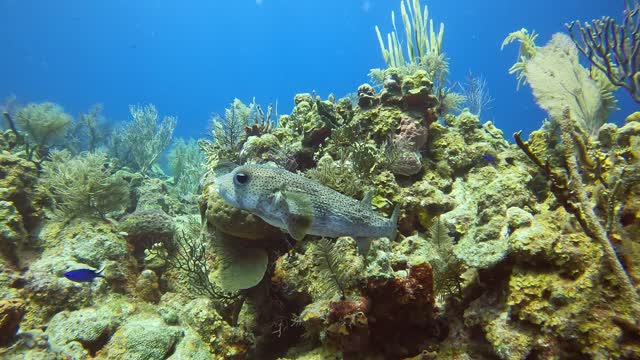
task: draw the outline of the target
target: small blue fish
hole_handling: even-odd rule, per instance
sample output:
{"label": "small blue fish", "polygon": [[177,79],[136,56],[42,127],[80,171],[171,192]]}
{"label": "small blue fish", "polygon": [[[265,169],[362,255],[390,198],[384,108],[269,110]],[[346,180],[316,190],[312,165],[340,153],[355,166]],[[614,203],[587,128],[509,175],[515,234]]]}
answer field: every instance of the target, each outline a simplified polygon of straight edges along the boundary
{"label": "small blue fish", "polygon": [[63,276],[72,281],[79,282],[92,282],[95,278],[100,277],[105,278],[101,273],[103,269],[97,271],[92,269],[75,269],[77,270],[72,270],[64,273]]}
{"label": "small blue fish", "polygon": [[482,154],[482,159],[488,162],[489,163],[494,164],[496,163],[496,159],[491,155],[489,154],[484,154],[483,156]]}

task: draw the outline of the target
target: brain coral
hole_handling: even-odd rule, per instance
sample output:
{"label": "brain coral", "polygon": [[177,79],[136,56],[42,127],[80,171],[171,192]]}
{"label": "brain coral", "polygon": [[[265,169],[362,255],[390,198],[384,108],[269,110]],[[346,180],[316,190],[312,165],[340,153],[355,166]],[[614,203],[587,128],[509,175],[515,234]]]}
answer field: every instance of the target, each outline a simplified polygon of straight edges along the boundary
{"label": "brain coral", "polygon": [[161,210],[144,210],[137,211],[125,217],[119,225],[119,230],[127,233],[126,239],[133,245],[137,252],[149,248],[156,243],[163,243],[172,239],[175,232],[175,225],[173,219]]}

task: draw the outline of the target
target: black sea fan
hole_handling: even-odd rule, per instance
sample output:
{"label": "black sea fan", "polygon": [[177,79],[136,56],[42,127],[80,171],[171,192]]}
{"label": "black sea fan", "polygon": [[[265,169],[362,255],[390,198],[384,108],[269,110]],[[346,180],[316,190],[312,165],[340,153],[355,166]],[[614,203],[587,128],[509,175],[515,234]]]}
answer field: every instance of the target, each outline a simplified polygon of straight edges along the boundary
{"label": "black sea fan", "polygon": [[321,288],[326,294],[331,295],[339,293],[343,299],[346,298],[345,285],[348,281],[348,273],[342,257],[339,253],[338,248],[326,238],[322,238],[311,246],[310,250],[310,254],[314,257],[317,269]]}

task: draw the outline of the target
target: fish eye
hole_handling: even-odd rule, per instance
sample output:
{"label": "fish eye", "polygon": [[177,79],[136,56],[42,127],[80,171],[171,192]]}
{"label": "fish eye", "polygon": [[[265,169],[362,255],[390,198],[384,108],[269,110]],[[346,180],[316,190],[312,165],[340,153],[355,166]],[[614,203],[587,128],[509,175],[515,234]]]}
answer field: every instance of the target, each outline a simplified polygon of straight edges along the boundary
{"label": "fish eye", "polygon": [[234,177],[235,182],[240,185],[248,183],[249,177],[247,174],[243,173],[237,173]]}

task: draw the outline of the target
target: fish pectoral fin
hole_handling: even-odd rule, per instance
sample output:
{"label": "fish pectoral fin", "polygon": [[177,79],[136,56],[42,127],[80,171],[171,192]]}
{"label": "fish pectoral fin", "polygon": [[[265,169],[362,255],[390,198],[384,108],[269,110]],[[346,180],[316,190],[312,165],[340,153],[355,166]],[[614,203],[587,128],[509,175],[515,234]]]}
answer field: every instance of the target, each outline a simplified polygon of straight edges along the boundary
{"label": "fish pectoral fin", "polygon": [[284,209],[288,213],[305,216],[312,216],[313,212],[311,202],[307,194],[302,192],[290,191],[278,191],[274,196],[274,201],[275,205]]}
{"label": "fish pectoral fin", "polygon": [[375,194],[375,190],[370,190],[366,192],[362,200],[361,201],[362,205],[363,205],[369,208],[371,207],[372,200]]}
{"label": "fish pectoral fin", "polygon": [[282,222],[286,225],[288,233],[295,239],[299,241],[303,239],[311,225],[313,217],[313,208],[309,199],[305,193],[292,191],[278,191],[274,196],[274,205],[283,210],[283,214]]}
{"label": "fish pectoral fin", "polygon": [[302,240],[311,226],[311,218],[299,215],[289,214],[285,220],[285,224],[287,225],[287,231],[292,237],[298,241]]}
{"label": "fish pectoral fin", "polygon": [[373,238],[363,238],[359,237],[355,239],[358,250],[358,253],[363,256],[366,257],[370,249]]}

